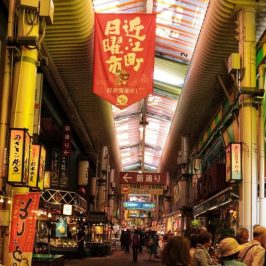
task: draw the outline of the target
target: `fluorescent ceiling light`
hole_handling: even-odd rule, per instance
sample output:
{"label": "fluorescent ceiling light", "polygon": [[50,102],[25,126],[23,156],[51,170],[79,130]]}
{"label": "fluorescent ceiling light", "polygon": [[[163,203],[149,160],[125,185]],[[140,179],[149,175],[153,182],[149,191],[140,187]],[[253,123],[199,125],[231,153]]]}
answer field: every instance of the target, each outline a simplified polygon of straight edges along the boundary
{"label": "fluorescent ceiling light", "polygon": [[169,84],[180,87],[182,86],[184,82],[184,78],[181,78],[176,75],[174,75],[161,69],[155,68],[154,71],[154,80]]}

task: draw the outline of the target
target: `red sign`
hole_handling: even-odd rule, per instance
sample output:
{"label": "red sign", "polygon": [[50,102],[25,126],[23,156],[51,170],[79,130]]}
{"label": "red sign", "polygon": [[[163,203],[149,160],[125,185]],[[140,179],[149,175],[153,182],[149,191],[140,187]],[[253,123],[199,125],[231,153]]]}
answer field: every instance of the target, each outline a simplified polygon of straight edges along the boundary
{"label": "red sign", "polygon": [[12,262],[11,265],[19,265],[23,261],[28,261],[30,257],[29,254],[32,254],[35,236],[36,218],[39,202],[40,197],[40,193],[28,193],[26,194],[18,194],[14,196],[13,203],[12,215],[11,220],[11,228],[9,244],[9,248],[10,258]]}
{"label": "red sign", "polygon": [[66,157],[70,157],[71,153],[71,147],[72,149],[71,140],[71,130],[69,125],[65,125],[64,128],[63,146],[62,149],[62,155]]}
{"label": "red sign", "polygon": [[119,108],[123,109],[145,97],[153,92],[153,76],[155,49],[155,28],[156,14],[95,14],[94,51],[94,71],[93,92]]}
{"label": "red sign", "polygon": [[147,173],[129,172],[120,172],[120,174],[119,183],[124,184],[143,184],[141,185],[148,184],[158,184],[165,185],[166,183],[166,173]]}

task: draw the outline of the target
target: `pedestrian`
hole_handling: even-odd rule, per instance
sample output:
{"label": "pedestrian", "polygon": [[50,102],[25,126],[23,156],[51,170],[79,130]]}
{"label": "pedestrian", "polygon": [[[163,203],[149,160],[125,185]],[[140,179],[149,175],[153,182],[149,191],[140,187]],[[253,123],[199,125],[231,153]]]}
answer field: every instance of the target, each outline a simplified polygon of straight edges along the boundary
{"label": "pedestrian", "polygon": [[125,253],[129,253],[129,250],[131,242],[131,236],[130,231],[128,228],[125,233],[125,240],[124,244],[125,246]]}
{"label": "pedestrian", "polygon": [[263,235],[266,234],[266,228],[262,226],[257,225],[253,230],[253,240],[247,243],[243,244],[243,248],[239,253],[239,257],[241,261],[245,263],[249,266],[264,266],[265,260],[265,250],[262,246],[263,240]]}
{"label": "pedestrian", "polygon": [[85,232],[85,227],[82,225],[80,225],[77,235],[77,240],[78,252],[79,258],[82,258],[84,255],[84,248]]}
{"label": "pedestrian", "polygon": [[169,238],[162,252],[162,264],[163,264],[167,266],[190,266],[191,264],[191,259],[189,251],[190,248],[190,244],[188,239],[184,237],[180,236],[174,236]]}
{"label": "pedestrian", "polygon": [[234,238],[231,237],[225,238],[219,242],[219,253],[221,264],[218,265],[221,266],[246,266],[246,264],[238,260],[238,255],[240,250],[243,249],[243,246],[238,243]]}
{"label": "pedestrian", "polygon": [[156,258],[157,254],[157,250],[159,245],[158,242],[159,242],[159,238],[155,231],[154,230],[151,234],[149,239],[148,240],[148,245],[150,253],[150,255],[149,260],[152,261],[152,257]]}
{"label": "pedestrian", "polygon": [[249,242],[249,233],[248,229],[244,228],[245,227],[241,227],[237,229],[237,232],[235,237],[237,241],[239,244],[243,244]]}
{"label": "pedestrian", "polygon": [[132,242],[131,240],[132,244],[133,260],[133,262],[137,262],[139,247],[140,243],[140,239],[139,232],[136,230],[135,230],[132,237]]}
{"label": "pedestrian", "polygon": [[189,241],[190,239],[190,252],[189,250],[191,258],[193,258],[195,252],[199,239],[199,234],[191,234]]}
{"label": "pedestrian", "polygon": [[209,248],[211,247],[212,243],[212,234],[207,231],[204,230],[200,232],[199,237],[198,244],[196,249],[194,253],[192,262],[193,266],[204,266],[215,265],[209,253]]}
{"label": "pedestrian", "polygon": [[120,239],[121,251],[124,251],[125,249],[125,240],[126,234],[125,230],[122,230],[121,233]]}

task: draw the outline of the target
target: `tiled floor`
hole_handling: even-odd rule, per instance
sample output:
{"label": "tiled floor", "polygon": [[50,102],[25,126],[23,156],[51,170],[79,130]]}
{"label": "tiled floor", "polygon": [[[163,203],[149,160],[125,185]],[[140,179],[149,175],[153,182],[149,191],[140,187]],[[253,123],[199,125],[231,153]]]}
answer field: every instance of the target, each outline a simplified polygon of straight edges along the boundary
{"label": "tiled floor", "polygon": [[149,255],[147,251],[145,249],[138,257],[138,262],[133,262],[132,252],[128,254],[126,254],[122,251],[114,251],[112,255],[103,257],[88,257],[81,259],[65,260],[65,266],[74,266],[78,265],[87,266],[129,266],[133,265],[152,266],[157,266],[162,265],[159,259],[156,259],[152,261],[149,261]]}

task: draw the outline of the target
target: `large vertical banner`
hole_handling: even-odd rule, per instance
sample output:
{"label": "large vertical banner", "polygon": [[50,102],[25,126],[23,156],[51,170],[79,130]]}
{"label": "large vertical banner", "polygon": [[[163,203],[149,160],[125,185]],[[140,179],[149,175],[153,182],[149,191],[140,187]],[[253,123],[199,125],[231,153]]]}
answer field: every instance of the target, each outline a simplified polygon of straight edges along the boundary
{"label": "large vertical banner", "polygon": [[153,70],[154,70],[156,15],[154,14],[95,14],[94,51],[94,69],[93,92],[119,108],[123,109],[152,93],[153,89]]}
{"label": "large vertical banner", "polygon": [[12,266],[31,265],[32,254],[35,236],[36,218],[38,207],[39,205],[40,193],[28,193],[26,194],[18,194],[14,196],[13,203],[11,222],[11,227],[9,243],[9,249],[10,261]]}

